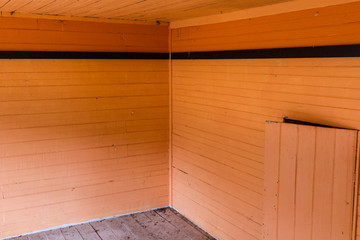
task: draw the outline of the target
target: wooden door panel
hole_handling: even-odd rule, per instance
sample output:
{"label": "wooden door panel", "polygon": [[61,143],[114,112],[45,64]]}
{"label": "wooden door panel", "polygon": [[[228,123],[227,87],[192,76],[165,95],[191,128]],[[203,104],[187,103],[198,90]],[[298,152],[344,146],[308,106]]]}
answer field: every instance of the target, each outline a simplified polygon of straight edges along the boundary
{"label": "wooden door panel", "polygon": [[354,183],[353,179],[355,168],[357,131],[282,123],[267,122],[265,136],[265,150],[264,221],[264,240],[275,240],[350,240],[352,232],[353,198],[354,194]]}
{"label": "wooden door panel", "polygon": [[297,194],[295,199],[296,205],[295,210],[296,214],[295,221],[297,223],[295,226],[295,240],[311,239],[312,215],[313,206],[312,208],[313,190],[314,183],[315,157],[315,135],[316,133],[315,128],[310,128],[302,126],[297,126],[300,130],[298,135],[297,154],[296,188],[300,193],[300,191],[304,194]]}
{"label": "wooden door panel", "polygon": [[298,133],[297,128],[292,125],[289,124],[281,126],[280,139],[280,150],[279,173],[279,180],[278,209],[278,240],[290,240],[293,236],[295,224],[295,189],[296,168],[297,146],[296,142],[292,140],[298,138]]}

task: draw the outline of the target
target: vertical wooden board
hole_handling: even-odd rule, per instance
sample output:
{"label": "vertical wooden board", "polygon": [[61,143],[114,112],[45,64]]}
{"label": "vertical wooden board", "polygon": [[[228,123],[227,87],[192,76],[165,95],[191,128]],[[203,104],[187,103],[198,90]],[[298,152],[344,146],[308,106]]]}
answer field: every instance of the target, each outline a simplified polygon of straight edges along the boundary
{"label": "vertical wooden board", "polygon": [[354,182],[355,165],[356,143],[356,131],[336,129],[336,134],[334,164],[333,191],[332,214],[332,221],[331,238],[332,240],[345,239],[351,239],[352,231],[352,215],[353,204]]}
{"label": "vertical wooden board", "polygon": [[360,238],[360,230],[359,217],[360,219],[359,210],[359,171],[360,151],[360,133],[358,130],[357,132],[356,158],[355,183],[354,199],[353,214],[353,223],[352,236],[352,240],[359,240]]}
{"label": "vertical wooden board", "polygon": [[280,142],[281,124],[273,122],[267,122],[265,128],[265,156],[264,167],[266,170],[264,173],[264,216],[263,239],[277,239],[277,222],[278,200],[278,173],[280,154]]}
{"label": "vertical wooden board", "polygon": [[293,239],[294,234],[295,218],[295,199],[296,177],[296,165],[297,151],[298,129],[298,125],[288,124],[282,124],[280,138],[280,154],[279,183],[278,206],[278,240],[286,240]]}
{"label": "vertical wooden board", "polygon": [[305,126],[299,126],[298,146],[297,155],[296,189],[295,222],[295,231],[294,240],[298,240],[311,239],[312,217],[312,211],[313,207],[312,203],[313,191],[314,166],[315,154],[315,131],[316,133],[315,127]]}
{"label": "vertical wooden board", "polygon": [[326,240],[331,239],[332,209],[333,195],[332,193],[333,181],[334,149],[336,144],[335,139],[335,130],[327,128],[317,128],[316,143],[315,171],[313,205],[313,226],[312,239],[321,240]]}

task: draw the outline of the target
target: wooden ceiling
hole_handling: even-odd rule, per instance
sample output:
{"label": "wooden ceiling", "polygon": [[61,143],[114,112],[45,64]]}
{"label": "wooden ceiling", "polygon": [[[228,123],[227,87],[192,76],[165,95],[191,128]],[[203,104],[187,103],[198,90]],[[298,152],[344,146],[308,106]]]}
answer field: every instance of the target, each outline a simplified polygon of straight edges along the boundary
{"label": "wooden ceiling", "polygon": [[4,13],[52,15],[63,16],[81,17],[102,18],[123,20],[136,21],[153,21],[168,22],[190,18],[210,15],[215,14],[227,13],[239,10],[285,2],[292,0],[199,0],[109,0],[0,0],[0,11]]}

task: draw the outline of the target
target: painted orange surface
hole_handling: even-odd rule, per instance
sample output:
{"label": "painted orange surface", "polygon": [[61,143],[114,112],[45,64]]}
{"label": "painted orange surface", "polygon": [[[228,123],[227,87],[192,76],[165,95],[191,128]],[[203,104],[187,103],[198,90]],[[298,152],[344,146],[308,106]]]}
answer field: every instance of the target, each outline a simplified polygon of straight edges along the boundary
{"label": "painted orange surface", "polygon": [[235,11],[241,9],[245,9],[276,4],[289,1],[290,0],[260,0],[256,1],[248,0],[234,0],[230,1],[224,0],[201,0],[183,1],[175,0],[165,1],[161,0],[143,1],[134,0],[116,1],[108,0],[76,1],[70,0],[54,1],[50,0],[40,1],[8,0],[2,0],[0,3],[0,11],[9,14],[19,13],[22,14],[31,14],[43,16],[73,16],[87,18],[110,19],[129,20],[135,22],[151,22],[153,25],[158,20],[165,22],[176,20]]}
{"label": "painted orange surface", "polygon": [[0,238],[71,223],[76,223],[93,219],[169,205],[168,144],[168,60],[0,60],[0,198]]}
{"label": "painted orange surface", "polygon": [[346,4],[274,15],[215,24],[177,28],[171,30],[172,38],[172,52],[228,50],[251,49],[276,48],[290,47],[313,46],[335,45],[344,44],[356,44],[360,43],[359,31],[360,25],[360,2],[356,2]]}
{"label": "painted orange surface", "polygon": [[[324,124],[343,128],[360,129],[360,58],[337,58],[315,59],[215,60],[172,60],[172,110],[173,194],[173,204],[175,208],[214,236],[223,239],[262,239],[262,229],[264,218],[273,219],[272,215],[263,216],[264,194],[263,196],[264,173],[271,173],[264,166],[265,120],[281,122],[283,117]],[[306,176],[306,172],[299,172],[300,187],[305,192],[311,182]],[[299,235],[299,239],[307,239],[303,230],[310,226],[305,225],[295,227],[295,232]],[[295,205],[304,209],[309,209],[309,202],[298,199],[303,205]],[[295,216],[297,222],[307,217],[307,212]],[[305,169],[311,167],[308,162],[301,162]],[[318,194],[328,194],[320,189]],[[284,205],[290,209],[294,206]],[[289,170],[293,166],[286,166]]]}
{"label": "painted orange surface", "polygon": [[352,239],[352,224],[354,187],[355,183],[353,177],[355,173],[356,151],[357,131],[340,129],[306,126],[291,124],[268,122],[265,128],[265,145],[264,210],[264,240],[297,240],[306,239],[329,240]]}
{"label": "painted orange surface", "polygon": [[128,24],[76,21],[27,18],[4,17],[0,17],[0,50],[23,51],[75,51],[118,52],[168,52],[168,26],[163,26]]}

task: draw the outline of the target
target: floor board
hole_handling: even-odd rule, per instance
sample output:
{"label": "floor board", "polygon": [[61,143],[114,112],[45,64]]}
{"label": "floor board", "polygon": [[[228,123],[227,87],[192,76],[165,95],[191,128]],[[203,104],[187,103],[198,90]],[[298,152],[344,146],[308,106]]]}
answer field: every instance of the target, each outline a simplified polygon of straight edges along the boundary
{"label": "floor board", "polygon": [[96,221],[72,226],[59,229],[55,229],[38,233],[21,236],[9,239],[10,240],[89,240],[145,240],[210,240],[215,239],[193,224],[180,214],[171,208],[164,208],[156,210],[139,213]]}

